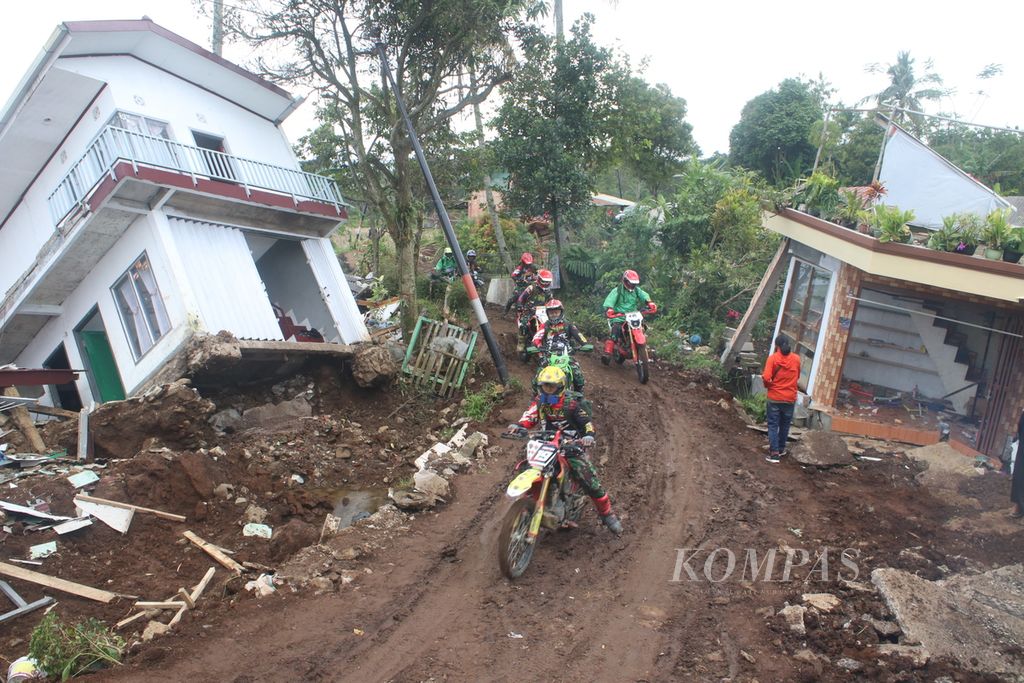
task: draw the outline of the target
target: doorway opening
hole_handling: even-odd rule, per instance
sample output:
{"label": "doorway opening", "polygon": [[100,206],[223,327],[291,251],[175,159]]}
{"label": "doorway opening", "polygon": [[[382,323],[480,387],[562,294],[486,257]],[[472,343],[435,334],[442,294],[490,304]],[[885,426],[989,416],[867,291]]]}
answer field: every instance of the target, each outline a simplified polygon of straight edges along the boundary
{"label": "doorway opening", "polygon": [[[84,407],[78,392],[77,385],[73,382],[50,386],[48,388],[55,407],[71,411],[79,411]],[[61,343],[41,366],[46,369],[63,369],[70,370],[71,366],[64,343]]]}
{"label": "doorway opening", "polygon": [[93,394],[101,402],[105,402],[125,399],[126,395],[118,368],[114,358],[104,323],[98,308],[94,307],[75,329],[75,336],[81,352]]}
{"label": "doorway opening", "polygon": [[203,162],[209,175],[216,179],[232,183],[237,177],[230,158],[226,153],[225,138],[199,132],[193,130],[193,136],[197,147],[201,148]]}

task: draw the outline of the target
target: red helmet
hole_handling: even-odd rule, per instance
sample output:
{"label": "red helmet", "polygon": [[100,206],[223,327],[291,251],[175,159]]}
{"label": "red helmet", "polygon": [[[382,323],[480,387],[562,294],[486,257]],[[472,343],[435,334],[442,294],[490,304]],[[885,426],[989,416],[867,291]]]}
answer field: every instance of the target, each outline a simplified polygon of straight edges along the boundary
{"label": "red helmet", "polygon": [[521,257],[521,264],[528,265],[533,263],[534,259],[531,253],[528,252],[524,252]]}
{"label": "red helmet", "polygon": [[639,275],[633,270],[627,270],[623,273],[622,282],[626,288],[631,290],[640,284],[640,280]]}
{"label": "red helmet", "polygon": [[550,287],[553,281],[553,273],[549,270],[543,269],[538,271],[537,276],[537,282],[544,288]]}
{"label": "red helmet", "polygon": [[[564,308],[562,302],[555,298],[551,298],[545,305],[546,310],[550,319],[556,317],[552,315],[552,311],[557,310],[564,313]],[[558,317],[560,317],[560,313]]]}

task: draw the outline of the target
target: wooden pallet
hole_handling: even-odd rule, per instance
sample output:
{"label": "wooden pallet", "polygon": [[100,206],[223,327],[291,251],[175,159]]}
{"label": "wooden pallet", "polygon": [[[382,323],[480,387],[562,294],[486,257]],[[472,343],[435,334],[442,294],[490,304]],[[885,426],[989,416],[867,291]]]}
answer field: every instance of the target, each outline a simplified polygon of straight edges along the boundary
{"label": "wooden pallet", "polygon": [[403,372],[410,375],[416,385],[429,387],[442,397],[449,397],[462,386],[475,348],[477,333],[442,321],[431,320],[421,316],[418,320],[412,335],[402,367]]}

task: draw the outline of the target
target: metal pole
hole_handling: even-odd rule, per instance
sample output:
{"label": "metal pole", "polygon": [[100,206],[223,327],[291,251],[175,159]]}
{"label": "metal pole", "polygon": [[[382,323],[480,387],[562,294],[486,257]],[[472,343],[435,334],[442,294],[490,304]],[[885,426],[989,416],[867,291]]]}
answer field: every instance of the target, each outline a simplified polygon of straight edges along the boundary
{"label": "metal pole", "polygon": [[376,46],[380,58],[382,72],[395,97],[396,103],[405,125],[426,183],[430,191],[433,202],[447,240],[455,256],[470,303],[486,342],[502,384],[508,384],[508,374],[504,359],[498,347],[466,261],[428,165],[417,134],[409,117],[405,105],[389,67],[382,43],[378,42]]}

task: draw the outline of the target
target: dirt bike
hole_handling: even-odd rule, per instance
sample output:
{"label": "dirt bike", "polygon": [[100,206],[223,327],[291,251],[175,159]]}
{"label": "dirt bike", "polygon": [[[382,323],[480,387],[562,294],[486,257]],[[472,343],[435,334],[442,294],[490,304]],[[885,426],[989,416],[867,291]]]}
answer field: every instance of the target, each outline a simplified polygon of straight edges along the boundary
{"label": "dirt bike", "polygon": [[[609,316],[609,329],[612,330],[613,320],[622,319],[622,334],[620,339],[614,339],[613,356],[616,363],[621,365],[625,360],[633,360],[640,384],[646,384],[649,379],[649,370],[650,358],[648,350],[644,320],[644,315],[641,310]],[[609,359],[602,355],[602,363],[609,365]]]}
{"label": "dirt bike", "polygon": [[516,322],[520,337],[519,342],[519,356],[521,361],[525,363],[529,358],[528,348],[539,327],[547,322],[547,314],[545,306],[541,305],[526,305],[517,307]]}
{"label": "dirt bike", "polygon": [[562,430],[528,432],[524,427],[519,433],[503,434],[503,438],[528,439],[526,446],[526,461],[529,467],[515,476],[508,485],[506,493],[514,502],[502,521],[498,537],[498,561],[502,573],[510,579],[519,578],[527,569],[537,545],[542,527],[555,530],[564,525],[574,525],[588,506],[589,502],[585,492],[572,476],[565,452],[567,448],[579,448],[577,441],[566,437]]}
{"label": "dirt bike", "polygon": [[[588,352],[593,350],[593,344],[587,343],[575,349],[563,334],[550,338],[543,347],[527,347],[527,353],[538,357],[540,361],[537,375],[543,367],[553,366],[558,367],[566,374],[568,387],[582,394],[582,388],[577,388],[575,380],[575,363],[571,355],[580,352]],[[533,387],[535,395],[540,389],[535,374],[533,381]]]}

